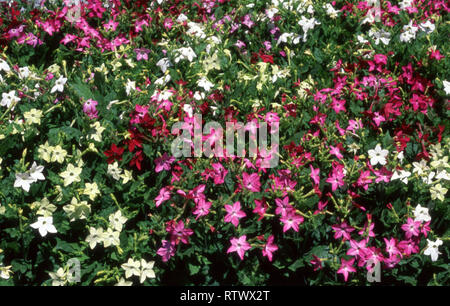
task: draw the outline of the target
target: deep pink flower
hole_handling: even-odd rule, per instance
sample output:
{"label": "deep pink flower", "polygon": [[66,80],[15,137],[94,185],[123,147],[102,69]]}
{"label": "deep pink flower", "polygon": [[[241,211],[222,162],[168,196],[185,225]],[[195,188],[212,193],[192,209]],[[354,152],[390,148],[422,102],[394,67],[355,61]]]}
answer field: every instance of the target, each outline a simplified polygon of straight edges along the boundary
{"label": "deep pink flower", "polygon": [[386,246],[385,250],[389,255],[390,257],[398,255],[402,256],[400,251],[397,247],[397,240],[394,238],[389,239],[385,238],[384,239]]}
{"label": "deep pink flower", "polygon": [[283,229],[283,233],[292,228],[294,231],[298,232],[299,228],[299,224],[300,224],[305,220],[302,216],[297,214],[294,209],[291,210],[286,212],[280,219],[280,221],[284,223]]}
{"label": "deep pink flower", "polygon": [[260,192],[260,188],[261,186],[258,174],[257,173],[247,174],[245,171],[243,174],[243,182],[244,188],[245,188],[253,192]]}
{"label": "deep pink flower", "polygon": [[277,250],[278,250],[278,246],[273,243],[274,239],[274,236],[272,235],[268,237],[267,241],[262,250],[262,252],[263,256],[267,256],[270,262],[272,261],[273,254],[271,254]]}
{"label": "deep pink flower", "polygon": [[367,240],[365,239],[363,239],[359,242],[355,241],[357,240],[350,239],[350,243],[351,247],[347,252],[346,254],[351,256],[355,256],[364,257],[367,253],[367,246],[366,248]]}
{"label": "deep pink flower", "polygon": [[224,183],[224,180],[228,172],[229,171],[225,169],[221,163],[213,163],[211,165],[215,172],[214,173],[213,180],[214,178],[214,184],[218,185]]}
{"label": "deep pink flower", "polygon": [[421,221],[414,221],[414,219],[410,218],[408,218],[407,223],[402,225],[401,228],[405,231],[405,235],[407,239],[409,239],[413,236],[419,236],[420,230]]}
{"label": "deep pink flower", "polygon": [[193,212],[194,215],[196,215],[196,220],[200,217],[205,216],[209,214],[209,210],[212,204],[211,202],[207,202],[205,199],[201,199],[201,198],[196,201],[196,208]]}
{"label": "deep pink flower", "polygon": [[250,244],[246,241],[246,235],[244,235],[238,238],[233,238],[229,241],[231,242],[231,246],[227,251],[227,253],[235,252],[239,253],[238,254],[242,261],[247,250],[251,249],[251,248]]}
{"label": "deep pink flower", "polygon": [[160,191],[158,196],[155,198],[155,202],[156,206],[157,207],[163,203],[171,198],[170,188],[164,187],[160,189]]}
{"label": "deep pink flower", "polygon": [[417,243],[413,240],[411,239],[407,239],[409,240],[403,240],[399,242],[397,246],[400,251],[401,249],[402,254],[409,256],[409,255],[420,252],[419,251],[419,247]]}
{"label": "deep pink flower", "polygon": [[259,215],[258,221],[262,220],[264,217],[264,215],[268,207],[268,204],[267,204],[265,199],[264,198],[260,200],[256,199],[254,201],[256,206],[252,213],[254,213]]}
{"label": "deep pink flower", "polygon": [[162,247],[158,249],[157,254],[161,256],[163,261],[163,262],[167,262],[171,257],[175,255],[175,245],[171,243],[172,242],[166,240],[162,240]]}
{"label": "deep pink flower", "polygon": [[355,259],[353,258],[349,260],[348,261],[341,258],[341,266],[336,273],[343,274],[345,282],[348,278],[349,272],[356,272],[356,270],[353,266]]}
{"label": "deep pink flower", "polygon": [[314,169],[312,165],[310,165],[311,175],[310,173],[311,178],[317,186],[318,185],[320,184],[320,178],[319,174],[320,172],[320,168]]}
{"label": "deep pink flower", "polygon": [[177,245],[180,241],[184,243],[185,244],[189,244],[189,236],[190,236],[194,233],[192,229],[185,228],[185,223],[181,220],[179,220],[178,223],[173,222],[169,222],[168,227],[167,225],[166,231],[170,233],[171,235],[171,243]]}
{"label": "deep pink flower", "polygon": [[346,220],[339,225],[333,225],[332,228],[335,232],[334,238],[337,239],[341,238],[342,236],[344,240],[351,240],[350,233],[355,230],[354,228],[348,225],[347,226]]}
{"label": "deep pink flower", "polygon": [[225,210],[227,211],[227,215],[224,217],[224,221],[228,223],[229,222],[230,222],[236,227],[237,227],[239,223],[239,219],[240,219],[246,216],[245,212],[241,211],[241,206],[239,201],[238,201],[233,204],[235,205],[225,205]]}
{"label": "deep pink flower", "polygon": [[160,172],[164,170],[168,171],[171,169],[171,165],[174,161],[176,159],[172,156],[171,158],[165,151],[163,155],[163,156],[160,157],[155,159],[155,165],[156,163],[155,172]]}

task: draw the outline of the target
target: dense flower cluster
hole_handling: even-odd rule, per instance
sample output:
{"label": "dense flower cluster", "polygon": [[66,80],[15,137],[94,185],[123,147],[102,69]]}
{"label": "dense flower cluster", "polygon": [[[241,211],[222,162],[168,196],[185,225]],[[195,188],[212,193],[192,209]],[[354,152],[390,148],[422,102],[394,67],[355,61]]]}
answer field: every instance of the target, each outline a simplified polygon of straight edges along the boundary
{"label": "dense flower cluster", "polygon": [[[450,153],[449,117],[450,73],[448,2],[440,0],[360,1],[261,0],[255,1],[202,0],[198,1],[162,0],[18,1],[0,1],[0,284],[72,285],[193,284],[315,284],[368,283],[375,267],[381,270],[381,281],[390,284],[448,284]],[[222,151],[216,127],[207,130],[206,123],[245,125],[248,133],[263,123],[279,135],[279,143],[253,151],[246,142],[243,155]],[[171,145],[181,134],[190,156],[174,156]],[[202,124],[203,157],[196,156],[195,127]],[[273,168],[264,167],[264,156],[279,156],[279,163]],[[80,263],[81,277],[76,279],[70,266],[74,259]],[[207,156],[207,148],[214,148],[215,156]]]}

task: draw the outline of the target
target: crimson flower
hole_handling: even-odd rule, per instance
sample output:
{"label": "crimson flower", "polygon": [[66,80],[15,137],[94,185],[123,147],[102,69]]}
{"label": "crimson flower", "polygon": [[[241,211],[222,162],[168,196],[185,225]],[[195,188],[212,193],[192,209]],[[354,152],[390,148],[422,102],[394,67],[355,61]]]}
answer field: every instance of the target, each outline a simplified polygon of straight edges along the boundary
{"label": "crimson flower", "polygon": [[109,164],[113,163],[115,160],[120,161],[122,160],[122,155],[124,151],[124,148],[117,147],[114,143],[111,145],[111,149],[104,152],[105,156],[107,156],[108,157],[107,162]]}

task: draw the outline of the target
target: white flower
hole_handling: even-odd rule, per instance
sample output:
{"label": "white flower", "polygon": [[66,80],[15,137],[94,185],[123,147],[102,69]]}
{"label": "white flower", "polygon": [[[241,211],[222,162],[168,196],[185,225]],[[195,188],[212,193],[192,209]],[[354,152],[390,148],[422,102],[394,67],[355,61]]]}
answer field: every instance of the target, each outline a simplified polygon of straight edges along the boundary
{"label": "white flower", "polygon": [[374,150],[372,149],[368,151],[369,156],[371,165],[373,166],[379,163],[379,164],[384,165],[386,164],[386,158],[389,152],[387,151],[389,150],[382,149],[380,145],[378,143]]}
{"label": "white flower", "polygon": [[424,207],[421,207],[421,206],[419,203],[414,210],[415,221],[423,222],[427,222],[431,220],[431,218],[429,214],[428,208]]}
{"label": "white flower", "polygon": [[0,60],[0,71],[2,71],[2,70],[8,73],[10,71],[10,67],[7,62],[1,59]]}
{"label": "white flower", "polygon": [[13,90],[8,93],[2,93],[2,99],[0,103],[1,106],[4,106],[8,108],[10,107],[12,103],[16,103],[20,101],[20,97],[19,99],[16,95],[15,97],[15,91]]}
{"label": "white flower", "polygon": [[428,239],[427,238],[428,244],[424,252],[425,255],[427,255],[431,256],[431,260],[434,261],[436,261],[441,253],[439,252],[438,247],[443,244],[442,240],[441,240],[438,238],[435,242],[431,241]]}
{"label": "white flower", "polygon": [[182,14],[180,14],[176,20],[177,22],[182,23],[183,23],[183,22],[188,20],[188,17],[186,15]]}
{"label": "white flower", "polygon": [[190,117],[194,116],[193,115],[193,109],[191,105],[189,104],[184,104],[183,109],[188,115]]}
{"label": "white flower", "polygon": [[167,58],[161,58],[156,64],[156,66],[160,67],[161,71],[164,73],[166,72],[168,68],[172,66],[172,65],[169,59]]}
{"label": "white flower", "polygon": [[358,41],[363,44],[368,42],[369,41],[365,39],[363,35],[358,35],[357,38]]}
{"label": "white flower", "polygon": [[33,229],[38,229],[41,236],[43,237],[47,235],[47,233],[57,233],[57,231],[54,225],[53,224],[53,217],[49,216],[51,217],[38,217],[38,221],[30,225]]}
{"label": "white flower", "polygon": [[415,39],[416,33],[417,32],[419,28],[418,27],[413,25],[413,21],[411,20],[407,26],[406,24],[403,28],[403,32],[400,35],[400,41],[404,42],[408,42],[412,39]]}
{"label": "white flower", "polygon": [[90,234],[86,237],[86,242],[88,242],[91,249],[94,249],[97,244],[102,242],[104,233],[102,228],[95,229],[94,227],[90,227],[89,232],[90,230]]}
{"label": "white flower", "polygon": [[405,8],[410,7],[412,7],[412,4],[413,0],[403,0],[403,1],[399,3],[400,9],[405,10]]}
{"label": "white flower", "polygon": [[29,174],[32,179],[36,182],[38,180],[45,180],[45,178],[42,172],[44,170],[44,166],[37,166],[36,162],[33,162],[32,166],[29,171]]}
{"label": "white flower", "polygon": [[214,84],[209,81],[204,77],[202,77],[197,83],[198,86],[203,88],[207,92],[211,90],[212,87],[214,87]]}
{"label": "white flower", "polygon": [[127,96],[129,96],[131,92],[131,90],[136,90],[136,83],[135,81],[131,81],[128,79],[127,78],[126,91]]}
{"label": "white flower", "polygon": [[446,94],[446,95],[450,95],[450,82],[445,80],[443,82],[444,90]]}
{"label": "white flower", "polygon": [[121,231],[123,226],[123,224],[125,224],[128,219],[122,215],[121,211],[120,210],[115,213],[116,214],[112,214],[109,216],[109,220],[112,227],[114,229],[117,231]]}
{"label": "white flower", "polygon": [[35,182],[35,180],[30,176],[31,175],[27,172],[23,173],[16,173],[15,175],[16,179],[14,185],[14,187],[19,188],[17,187],[22,187],[23,190],[27,192],[29,191],[31,184]]}
{"label": "white flower", "polygon": [[66,271],[62,268],[61,267],[55,272],[49,272],[49,274],[52,280],[52,286],[63,286],[67,283],[68,279],[67,281],[68,276]]}
{"label": "white flower", "polygon": [[130,281],[126,281],[123,277],[121,278],[120,278],[119,282],[113,286],[132,286],[133,283]]}
{"label": "white flower", "polygon": [[6,266],[4,267],[0,266],[0,277],[4,279],[8,279],[10,278],[10,274],[13,272],[10,270],[12,266]]}
{"label": "white flower", "polygon": [[428,20],[427,21],[420,24],[419,26],[421,30],[428,34],[432,33],[435,29],[435,25]]}
{"label": "white flower", "polygon": [[199,38],[203,39],[206,38],[206,34],[204,32],[203,28],[200,24],[193,22],[189,22],[188,25],[189,28],[187,32],[186,32],[188,35],[192,35]]}
{"label": "white flower", "polygon": [[51,92],[52,93],[54,93],[56,91],[63,92],[64,88],[65,83],[66,85],[67,79],[62,76],[60,76],[60,78],[56,80],[55,85],[52,87]]}
{"label": "white flower", "polygon": [[134,275],[139,276],[140,276],[140,262],[136,260],[136,261],[131,258],[129,258],[127,262],[127,263],[122,264],[121,266],[125,271],[125,277],[128,278],[129,278]]}
{"label": "white flower", "polygon": [[433,181],[432,181],[434,177],[437,174],[433,171],[432,171],[427,175],[429,176],[426,176],[422,177],[422,179],[424,183],[429,185],[432,184]]}
{"label": "white flower", "polygon": [[205,94],[202,92],[198,91],[197,90],[194,94],[193,98],[198,101],[201,100],[205,99]]}
{"label": "white flower", "polygon": [[402,152],[398,153],[397,158],[400,162],[401,165],[403,163],[404,155],[404,151],[400,151]]}
{"label": "white flower", "polygon": [[414,168],[413,171],[413,173],[417,173],[420,176],[424,174],[430,168],[427,165],[425,160],[421,160],[418,164],[418,162],[413,162],[412,164]]}
{"label": "white flower", "polygon": [[105,233],[104,231],[103,238],[103,243],[105,248],[110,246],[111,245],[117,246],[120,244],[120,240],[119,238],[120,232],[116,231],[114,231],[110,228],[109,227]]}
{"label": "white flower", "polygon": [[175,63],[177,63],[181,61],[182,60],[186,59],[190,62],[192,62],[194,58],[198,57],[197,56],[191,47],[182,47],[182,48],[175,50],[175,52],[177,55],[175,58]]}
{"label": "white flower", "polygon": [[147,263],[144,259],[141,259],[141,263],[140,279],[140,283],[142,283],[144,282],[146,278],[155,278],[155,274],[153,270],[154,262],[155,261],[151,261]]}
{"label": "white flower", "polygon": [[445,169],[443,170],[438,172],[435,178],[438,179],[450,180],[450,175]]}
{"label": "white flower", "polygon": [[304,42],[306,42],[307,32],[310,30],[314,29],[315,25],[319,25],[321,24],[318,20],[313,17],[309,19],[308,19],[303,16],[302,16],[300,21],[298,23],[302,28],[305,35],[303,39]]}
{"label": "white flower", "polygon": [[111,175],[115,180],[119,180],[120,178],[120,174],[122,173],[122,169],[119,168],[117,161],[112,164],[108,164],[108,167],[107,174]]}
{"label": "white flower", "polygon": [[333,19],[337,17],[337,15],[339,12],[339,10],[337,10],[329,3],[328,3],[323,7],[326,9],[326,13]]}
{"label": "white flower", "polygon": [[269,19],[273,19],[273,17],[280,11],[276,8],[269,8],[271,9],[266,9],[265,11],[266,15]]}
{"label": "white flower", "polygon": [[397,171],[399,170],[395,170],[391,178],[391,181],[399,179],[405,184],[409,183],[408,182],[408,178],[411,174],[411,172],[403,170]]}
{"label": "white flower", "polygon": [[27,78],[29,77],[31,72],[30,71],[28,67],[22,67],[20,68],[19,69],[19,77],[20,79]]}
{"label": "white flower", "polygon": [[374,39],[375,44],[378,45],[380,41],[384,44],[387,45],[389,44],[391,35],[390,33],[383,30],[377,31],[373,29],[370,29],[369,32],[369,36],[373,39]]}

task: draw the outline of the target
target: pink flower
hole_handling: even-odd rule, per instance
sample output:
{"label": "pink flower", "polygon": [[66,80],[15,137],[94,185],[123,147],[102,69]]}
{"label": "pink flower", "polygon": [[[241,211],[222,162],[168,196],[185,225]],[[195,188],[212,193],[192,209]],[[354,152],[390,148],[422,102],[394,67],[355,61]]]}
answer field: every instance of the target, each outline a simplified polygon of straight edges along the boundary
{"label": "pink flower", "polygon": [[417,243],[414,240],[410,239],[408,240],[404,240],[399,242],[397,246],[402,253],[408,256],[414,253],[418,253],[419,251],[419,247]]}
{"label": "pink flower", "polygon": [[264,215],[268,207],[268,204],[267,204],[265,199],[264,198],[260,200],[256,199],[254,201],[256,206],[254,210],[251,212],[255,213],[259,215],[259,217],[258,221],[262,220],[264,217]]}
{"label": "pink flower", "polygon": [[273,243],[274,237],[273,235],[272,235],[268,237],[267,241],[262,250],[262,252],[263,256],[267,256],[270,262],[272,261],[273,254],[271,254],[277,250],[278,250],[278,246]]}
{"label": "pink flower", "polygon": [[192,229],[185,228],[184,222],[180,219],[176,225],[174,222],[169,222],[168,227],[167,225],[166,231],[170,233],[171,235],[171,243],[177,245],[180,241],[184,243],[185,244],[189,244],[189,236],[190,236],[194,233]]}
{"label": "pink flower", "polygon": [[214,180],[214,184],[218,185],[224,183],[224,180],[228,172],[220,163],[215,163],[211,164],[211,165],[214,170],[215,170],[213,178]]}
{"label": "pink flower", "polygon": [[326,182],[330,183],[332,186],[332,190],[333,192],[338,188],[344,185],[343,176],[339,175],[340,174],[333,173],[332,175],[327,178]]}
{"label": "pink flower", "polygon": [[254,26],[254,22],[251,19],[249,14],[248,14],[244,16],[244,21],[243,19],[242,24],[246,25],[248,28],[252,28],[250,27]]}
{"label": "pink flower", "polygon": [[171,18],[166,18],[164,21],[164,27],[168,30],[170,30],[173,24],[173,22]]}
{"label": "pink flower", "polygon": [[348,260],[341,259],[341,266],[337,272],[337,273],[342,274],[343,274],[345,282],[346,281],[347,281],[349,273],[350,272],[356,272],[356,270],[353,266],[353,264],[355,260],[353,257],[352,259]]}
{"label": "pink flower", "polygon": [[367,240],[365,239],[363,239],[359,242],[356,241],[352,239],[350,239],[350,243],[351,247],[347,252],[346,254],[352,256],[354,256],[365,257],[367,250],[366,246]]}
{"label": "pink flower", "polygon": [[357,181],[357,186],[361,187],[365,190],[369,189],[368,188],[368,186],[372,181],[372,179],[368,177],[370,176],[370,170],[364,171],[360,170],[360,176]]}
{"label": "pink flower", "polygon": [[160,157],[155,159],[156,169],[155,167],[155,172],[160,172],[164,170],[169,171],[171,167],[171,164],[174,162],[175,158],[173,157],[169,157],[167,153],[166,152]]}
{"label": "pink flower", "polygon": [[170,189],[166,187],[162,187],[164,188],[161,188],[159,195],[155,198],[155,202],[156,206],[157,207],[163,203],[164,202],[170,199],[171,197]]}
{"label": "pink flower", "polygon": [[318,185],[320,184],[320,178],[319,174],[320,172],[320,168],[314,169],[312,165],[310,165],[311,175],[310,173],[311,178],[317,186]]}
{"label": "pink flower", "polygon": [[97,113],[96,107],[98,104],[98,102],[94,100],[90,99],[88,99],[83,105],[83,110],[90,118],[91,116],[91,114]]}
{"label": "pink flower", "polygon": [[421,221],[414,221],[414,219],[410,218],[408,218],[407,223],[402,225],[401,229],[402,228],[405,232],[405,235],[407,239],[409,239],[413,236],[419,236],[420,230]]}
{"label": "pink flower", "polygon": [[298,232],[299,228],[299,224],[303,222],[304,218],[301,216],[295,213],[295,210],[290,210],[280,218],[280,221],[284,223],[283,229],[283,233],[292,228],[295,232]]}
{"label": "pink flower", "polygon": [[136,52],[137,61],[144,60],[148,60],[148,53],[150,53],[150,50],[145,48],[138,48],[133,50]]}
{"label": "pink flower", "polygon": [[253,192],[260,192],[260,189],[261,185],[259,179],[259,177],[257,173],[247,174],[245,171],[243,174],[243,182],[244,188],[245,188]]}
{"label": "pink flower", "polygon": [[286,197],[283,198],[283,200],[277,198],[276,200],[275,198],[275,202],[277,206],[275,213],[281,215],[281,216],[294,209],[289,203],[289,199],[287,195]]}
{"label": "pink flower", "polygon": [[231,244],[231,246],[227,251],[227,253],[233,252],[237,252],[242,261],[247,250],[251,249],[251,248],[250,244],[246,241],[246,235],[244,235],[238,238],[233,238],[230,240]]}
{"label": "pink flower", "polygon": [[175,255],[175,245],[171,243],[172,242],[166,240],[162,240],[162,247],[158,249],[157,254],[161,256],[163,261],[163,262],[167,262],[171,257]]}
{"label": "pink flower", "polygon": [[239,219],[244,217],[247,215],[242,211],[240,210],[241,206],[239,201],[238,201],[233,204],[235,205],[225,205],[225,210],[227,211],[227,215],[224,217],[224,221],[228,223],[229,222],[230,222],[236,227],[238,226],[239,220]]}
{"label": "pink flower", "polygon": [[384,239],[386,246],[386,251],[389,255],[391,257],[398,255],[402,256],[400,251],[397,247],[397,240],[394,238],[389,239],[385,238]]}
{"label": "pink flower", "polygon": [[385,117],[379,114],[379,112],[374,112],[374,115],[373,120],[375,123],[377,127],[379,127],[381,122],[385,122],[386,121]]}
{"label": "pink flower", "polygon": [[343,157],[343,156],[340,151],[341,147],[340,149],[341,146],[339,145],[335,147],[330,145],[329,148],[330,146],[330,154],[335,155],[338,159],[342,159]]}
{"label": "pink flower", "polygon": [[334,238],[337,239],[341,238],[342,236],[344,240],[351,240],[349,232],[350,233],[355,230],[354,228],[348,225],[347,226],[346,220],[339,225],[333,225],[332,228],[335,232]]}
{"label": "pink flower", "polygon": [[115,20],[109,20],[108,22],[103,25],[106,30],[109,31],[111,31],[109,30],[115,31],[119,23],[114,21]]}
{"label": "pink flower", "polygon": [[196,215],[196,220],[200,217],[205,216],[209,214],[209,210],[212,204],[211,202],[206,202],[205,199],[201,199],[201,198],[196,201],[196,208],[193,212],[194,215]]}

